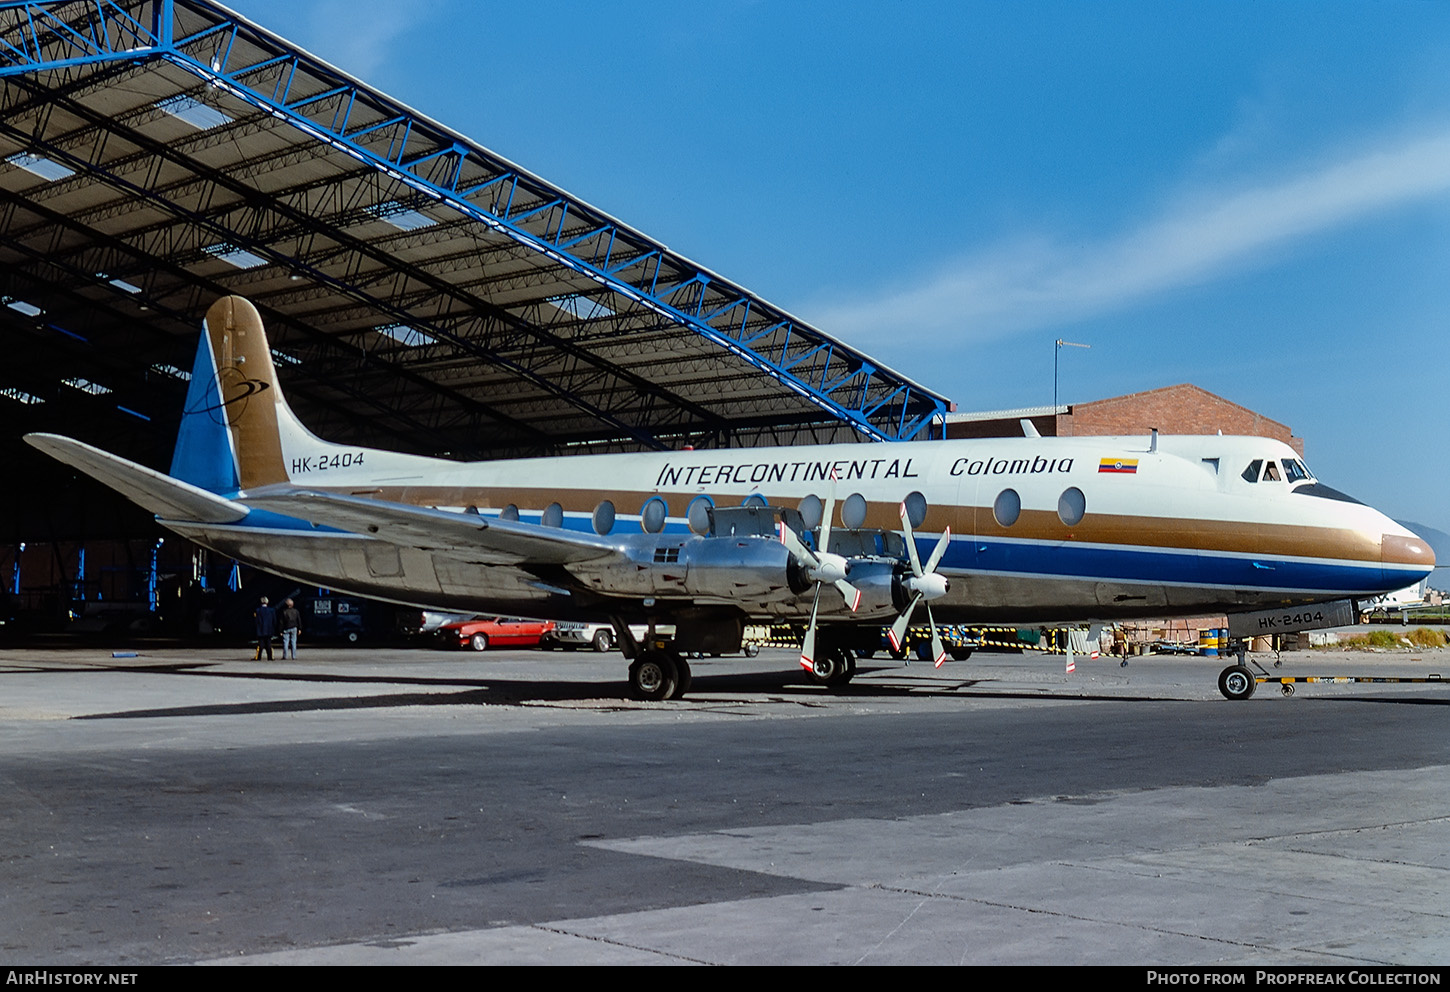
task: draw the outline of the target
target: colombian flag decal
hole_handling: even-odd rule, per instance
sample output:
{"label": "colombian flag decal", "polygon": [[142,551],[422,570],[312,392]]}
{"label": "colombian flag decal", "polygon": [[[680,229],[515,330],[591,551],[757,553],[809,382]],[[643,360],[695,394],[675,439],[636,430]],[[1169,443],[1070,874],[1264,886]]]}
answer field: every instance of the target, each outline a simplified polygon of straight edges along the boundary
{"label": "colombian flag decal", "polygon": [[1138,459],[1124,459],[1102,458],[1099,464],[1099,473],[1123,474],[1135,474],[1138,467]]}

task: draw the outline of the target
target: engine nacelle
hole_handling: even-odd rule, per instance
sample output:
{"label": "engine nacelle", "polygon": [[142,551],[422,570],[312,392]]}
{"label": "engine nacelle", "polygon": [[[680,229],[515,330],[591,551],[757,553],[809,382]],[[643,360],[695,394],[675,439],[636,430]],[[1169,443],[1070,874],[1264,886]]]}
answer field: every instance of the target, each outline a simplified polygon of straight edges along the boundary
{"label": "engine nacelle", "polygon": [[685,538],[659,538],[635,542],[622,549],[630,561],[602,563],[584,562],[569,566],[569,571],[586,586],[610,595],[676,599],[708,599],[732,603],[744,600],[765,600],[793,597],[799,590],[792,587],[792,576],[799,571],[787,549],[776,540],[759,537],[712,537],[692,536]]}
{"label": "engine nacelle", "polygon": [[894,616],[900,611],[895,603],[900,594],[900,565],[895,560],[882,558],[855,558],[850,561],[849,581],[861,594],[861,599],[853,615],[859,619]]}
{"label": "engine nacelle", "polygon": [[686,565],[685,588],[690,595],[737,600],[742,598],[761,599],[789,592],[788,572],[791,561],[789,551],[777,541],[759,538],[717,538],[699,538],[681,547],[680,561]]}

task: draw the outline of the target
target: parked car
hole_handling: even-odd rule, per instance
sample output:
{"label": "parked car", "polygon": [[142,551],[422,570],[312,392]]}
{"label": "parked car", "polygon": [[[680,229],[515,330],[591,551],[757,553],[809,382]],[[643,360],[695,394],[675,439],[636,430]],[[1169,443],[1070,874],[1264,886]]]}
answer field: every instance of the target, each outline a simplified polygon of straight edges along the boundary
{"label": "parked car", "polygon": [[[582,647],[589,647],[600,653],[615,648],[616,638],[611,624],[561,621],[543,638],[542,645],[545,649],[561,648],[565,650],[575,650]],[[630,625],[630,630],[636,641],[643,641],[648,635],[648,625]]]}
{"label": "parked car", "polygon": [[475,614],[465,613],[452,613],[429,611],[405,610],[398,613],[398,632],[406,636],[435,635],[440,627],[450,623],[461,622],[477,618]]}
{"label": "parked car", "polygon": [[446,624],[439,628],[437,635],[443,644],[480,651],[501,647],[530,647],[539,645],[541,638],[553,630],[554,622],[511,618],[498,617],[486,619],[475,619]]}

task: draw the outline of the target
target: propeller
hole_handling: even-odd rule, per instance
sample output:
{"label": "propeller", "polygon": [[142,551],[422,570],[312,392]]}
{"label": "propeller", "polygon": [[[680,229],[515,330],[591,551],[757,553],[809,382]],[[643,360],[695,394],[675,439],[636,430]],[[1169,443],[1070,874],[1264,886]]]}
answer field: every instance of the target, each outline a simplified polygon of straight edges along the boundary
{"label": "propeller", "polygon": [[924,567],[919,560],[906,503],[900,505],[900,517],[912,575],[902,582],[906,590],[913,598],[888,632],[888,638],[894,650],[899,652],[912,615],[917,605],[924,601],[932,636],[932,653],[935,667],[940,668],[947,657],[930,606],[930,602],[945,596],[949,588],[948,580],[935,571],[950,542],[951,530],[947,527]]}
{"label": "propeller", "polygon": [[800,665],[807,670],[814,670],[814,647],[821,586],[828,582],[834,585],[842,594],[848,607],[855,613],[859,605],[862,593],[846,580],[850,563],[842,556],[830,553],[828,549],[834,506],[834,485],[823,509],[819,551],[811,551],[783,521],[778,524],[779,539],[802,566],[807,578],[816,584],[810,620],[802,647]]}

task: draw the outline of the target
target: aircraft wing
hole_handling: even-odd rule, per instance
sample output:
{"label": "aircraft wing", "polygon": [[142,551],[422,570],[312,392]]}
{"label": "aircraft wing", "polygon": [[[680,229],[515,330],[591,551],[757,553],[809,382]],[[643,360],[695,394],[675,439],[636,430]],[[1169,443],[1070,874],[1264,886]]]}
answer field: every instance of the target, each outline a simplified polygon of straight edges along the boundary
{"label": "aircraft wing", "polygon": [[516,565],[564,565],[621,555],[619,550],[604,538],[524,522],[482,517],[475,513],[459,512],[312,490],[286,490],[273,493],[262,491],[245,498],[245,504],[323,525],[452,558],[483,564]]}
{"label": "aircraft wing", "polygon": [[52,434],[34,433],[25,436],[24,440],[35,448],[96,479],[162,519],[216,523],[233,523],[246,517],[249,511],[245,506],[195,486],[71,438]]}

